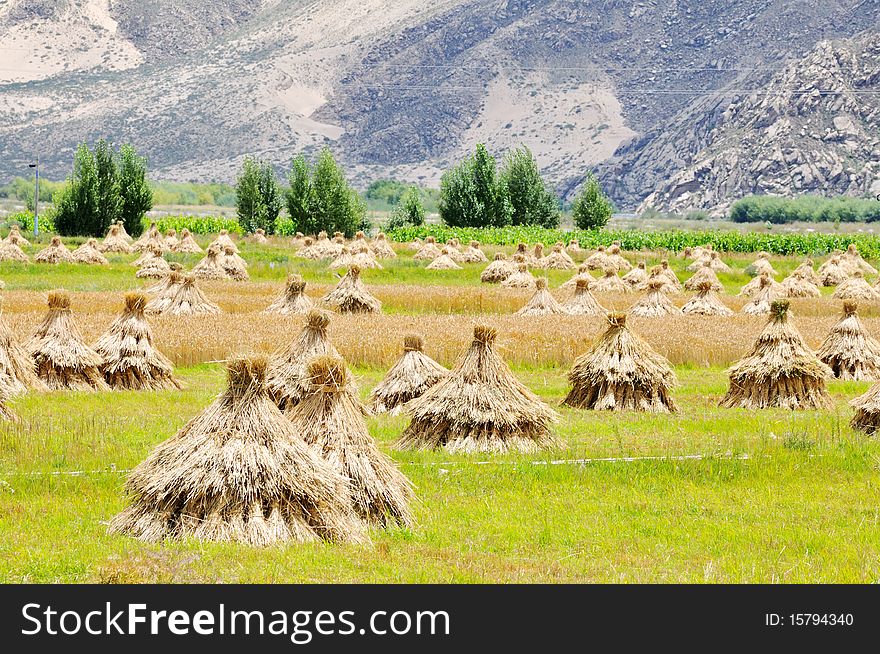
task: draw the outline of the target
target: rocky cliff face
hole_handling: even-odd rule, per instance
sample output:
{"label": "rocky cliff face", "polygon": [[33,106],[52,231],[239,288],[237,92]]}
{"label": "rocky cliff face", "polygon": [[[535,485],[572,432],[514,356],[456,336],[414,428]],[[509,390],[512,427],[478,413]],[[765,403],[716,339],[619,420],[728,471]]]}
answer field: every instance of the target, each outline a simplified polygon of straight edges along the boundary
{"label": "rocky cliff face", "polygon": [[788,196],[803,193],[861,195],[880,192],[880,34],[870,33],[856,39],[834,43],[823,41],[804,59],[790,65],[762,88],[729,104],[703,138],[704,146],[692,156],[690,162],[646,198],[641,206],[681,212],[694,208],[723,210],[734,200],[747,194],[774,194]]}

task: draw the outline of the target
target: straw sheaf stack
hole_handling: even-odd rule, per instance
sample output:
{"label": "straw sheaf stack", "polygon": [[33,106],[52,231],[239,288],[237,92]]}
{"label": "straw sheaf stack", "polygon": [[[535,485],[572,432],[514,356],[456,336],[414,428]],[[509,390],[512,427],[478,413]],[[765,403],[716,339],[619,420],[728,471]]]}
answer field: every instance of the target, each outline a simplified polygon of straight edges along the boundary
{"label": "straw sheaf stack", "polygon": [[344,246],[339,253],[328,265],[328,269],[334,270],[340,268],[347,268],[354,265],[354,257],[348,246]]}
{"label": "straw sheaf stack", "polygon": [[227,244],[223,246],[222,254],[219,258],[221,266],[228,278],[237,281],[249,281],[249,276],[247,269],[247,264],[243,258],[239,256],[233,247]]}
{"label": "straw sheaf stack", "polygon": [[746,315],[765,315],[770,313],[772,303],[781,296],[774,287],[773,282],[767,274],[763,274],[758,278],[760,281],[759,288],[750,301],[742,307],[741,312]]}
{"label": "straw sheaf stack", "polygon": [[715,291],[712,290],[712,284],[708,281],[704,281],[698,287],[698,294],[689,299],[682,307],[680,311],[684,314],[711,316],[731,316],[735,313],[724,304]]}
{"label": "straw sheaf stack", "polygon": [[750,354],[732,366],[728,372],[730,381],[728,391],[719,406],[734,408],[759,409],[775,407],[793,409],[828,408],[832,403],[824,382],[833,375],[831,369],[819,360],[808,346],[800,334],[788,321],[789,300],[777,300],[772,303],[770,319],[755,343]]}
{"label": "straw sheaf stack", "polygon": [[377,313],[381,311],[381,302],[368,292],[360,278],[360,267],[352,266],[334,289],[329,292],[323,299],[325,303],[341,313]]}
{"label": "straw sheaf stack", "polygon": [[437,246],[434,237],[428,236],[425,240],[420,249],[413,255],[413,259],[418,260],[425,260],[432,261],[442,254],[440,250]]}
{"label": "straw sheaf stack", "polygon": [[772,277],[777,274],[769,260],[769,253],[765,252],[758,252],[754,261],[746,267],[744,272],[749,275],[755,277],[765,273]]}
{"label": "straw sheaf stack", "polygon": [[869,302],[875,302],[880,300],[880,292],[876,291],[865,279],[862,270],[856,270],[851,277],[843,282],[837,287],[832,295],[832,299],[851,300],[857,300]]}
{"label": "straw sheaf stack", "polygon": [[462,253],[462,263],[484,263],[488,261],[488,259],[483,251],[481,250],[479,242],[472,240]]}
{"label": "straw sheaf stack", "polygon": [[288,416],[294,431],[324,459],[336,472],[349,481],[350,501],[354,512],[367,523],[383,527],[391,525],[412,526],[412,519],[409,504],[413,494],[412,484],[398,469],[390,458],[382,453],[369,433],[365,419],[367,412],[356,396],[346,385],[349,376],[343,360],[330,354],[312,360],[306,368],[311,391]]}
{"label": "straw sheaf stack", "polygon": [[181,235],[176,245],[171,249],[177,253],[202,253],[203,249],[197,243],[190,232],[186,227],[181,230]]}
{"label": "straw sheaf stack", "polygon": [[45,385],[36,374],[34,360],[27,351],[15,338],[12,331],[0,314],[0,396],[7,398],[16,395],[25,393],[30,389],[41,391],[46,389]]}
{"label": "straw sheaf stack", "polygon": [[379,259],[392,259],[398,256],[388,241],[386,236],[383,232],[379,232],[370,247],[375,257]]}
{"label": "straw sheaf stack", "polygon": [[603,271],[609,267],[609,261],[605,246],[599,245],[596,252],[587,257],[583,264],[590,270],[598,270]]}
{"label": "straw sheaf stack", "polygon": [[148,278],[155,279],[161,279],[171,274],[171,267],[158,250],[152,248],[146,251],[152,255],[141,264],[135,276],[140,279]]}
{"label": "straw sheaf stack", "polygon": [[562,284],[560,288],[564,289],[575,288],[579,281],[583,281],[588,284],[594,281],[594,278],[585,264],[581,264],[578,269],[578,272],[568,280]]}
{"label": "straw sheaf stack", "polygon": [[125,297],[125,307],[123,312],[111,325],[95,344],[94,349],[103,360],[101,368],[105,380],[113,389],[132,390],[159,390],[180,388],[180,384],[173,376],[173,367],[170,361],[155,348],[151,329],[144,315],[147,298],[143,293],[127,293]]}
{"label": "straw sheaf stack", "polygon": [[484,452],[488,453],[533,452],[559,445],[549,432],[549,425],[557,420],[557,414],[521,383],[494,351],[496,329],[486,326],[476,326],[472,344],[451,372],[421,396],[407,403],[405,410],[412,419],[397,445],[402,449],[432,449],[442,447],[451,452]]}
{"label": "straw sheaf stack", "polygon": [[536,290],[534,294],[527,304],[516,312],[516,315],[533,317],[551,315],[561,315],[569,313],[565,307],[558,302],[549,291],[548,286],[548,279],[539,277],[536,281]]}
{"label": "straw sheaf stack", "polygon": [[235,359],[228,364],[228,387],[213,403],[172,437],[157,447],[130,475],[125,486],[132,503],[111,521],[110,532],[129,535],[147,542],[188,538],[206,541],[233,541],[253,546],[320,541],[366,542],[364,526],[352,510],[348,482],[306,444],[290,422],[269,399],[265,388],[266,359],[258,357],[251,359]]}
{"label": "straw sheaf stack", "polygon": [[867,392],[851,401],[850,405],[855,408],[855,413],[850,423],[852,428],[874,436],[880,428],[880,383],[876,383],[871,386]]}
{"label": "straw sheaf stack", "polygon": [[605,316],[607,311],[595,298],[589,290],[589,282],[585,279],[577,279],[573,296],[564,303],[563,306],[566,312],[571,315],[588,316]]}
{"label": "straw sheaf stack", "polygon": [[34,261],[38,263],[56,264],[65,263],[75,263],[72,254],[64,245],[59,236],[53,236],[51,240],[50,245],[42,250],[35,256]]}
{"label": "straw sheaf stack", "polygon": [[174,316],[213,315],[221,313],[219,306],[210,301],[197,286],[193,275],[185,275],[182,282],[168,302],[167,307],[162,313]]}
{"label": "straw sheaf stack", "polygon": [[856,301],[846,301],[843,305],[843,314],[838,323],[834,326],[817,351],[817,357],[831,369],[835,377],[846,380],[859,380],[880,381],[880,343],[868,334],[858,315]]}
{"label": "straw sheaf stack", "polygon": [[[800,267],[783,280],[781,284],[781,290],[784,297],[790,298],[821,297],[821,289],[811,280],[814,278],[818,279],[811,267],[808,272]],[[813,273],[811,277],[809,273]]]}
{"label": "straw sheaf stack", "polygon": [[719,292],[723,291],[723,286],[718,279],[716,273],[708,263],[704,263],[697,271],[694,275],[689,278],[684,284],[684,290],[696,291],[701,283],[706,281],[710,282],[712,286],[712,290]]}
{"label": "straw sheaf stack", "polygon": [[591,292],[616,293],[622,293],[627,294],[632,292],[632,288],[628,285],[618,276],[615,268],[611,267],[605,269],[603,276],[593,281],[588,285]]}
{"label": "straw sheaf stack", "polygon": [[173,251],[174,247],[179,243],[179,240],[175,229],[172,228],[167,230],[164,239],[166,245]]}
{"label": "straw sheaf stack", "polygon": [[448,247],[443,247],[441,250],[441,254],[430,263],[426,268],[429,270],[461,270],[462,266],[458,265],[450,256],[450,251]]}
{"label": "straw sheaf stack", "polygon": [[170,274],[155,288],[155,297],[148,302],[145,307],[146,314],[161,314],[167,311],[171,306],[173,300],[184,281],[184,273],[173,269]]}
{"label": "straw sheaf stack", "polygon": [[576,360],[569,374],[571,389],[563,403],[578,408],[600,410],[632,410],[663,413],[677,411],[671,392],[676,382],[674,374],[667,360],[656,352],[643,340],[626,327],[626,314],[612,313],[607,316],[609,326],[591,350]]}
{"label": "straw sheaf stack", "polygon": [[110,253],[117,253],[128,254],[133,251],[127,239],[122,236],[121,227],[117,224],[113,224],[110,228],[108,233],[98,248],[101,252]]}
{"label": "straw sheaf stack", "polygon": [[622,280],[633,289],[637,288],[648,281],[648,273],[646,269],[646,263],[643,261],[639,261],[637,266],[622,276]]}
{"label": "straw sheaf stack", "polygon": [[221,253],[225,252],[227,247],[231,248],[236,255],[239,251],[239,250],[235,243],[229,235],[228,230],[224,229],[221,229],[218,235],[210,245],[216,245]]}
{"label": "straw sheaf stack", "polygon": [[268,238],[266,237],[265,230],[261,228],[257,228],[249,237],[252,242],[259,244],[264,244],[268,243]]}
{"label": "straw sheaf stack", "polygon": [[864,275],[878,275],[878,270],[866,262],[859,253],[855,244],[851,243],[847,248],[843,255],[843,260],[854,272],[859,271]]}
{"label": "straw sheaf stack", "polygon": [[72,254],[74,262],[93,265],[109,265],[108,261],[99,250],[96,239],[90,238],[76,249]]}
{"label": "straw sheaf stack", "polygon": [[540,268],[550,270],[571,270],[577,268],[571,257],[564,251],[562,246],[558,244],[553,246],[550,254],[543,258],[540,262]]}
{"label": "straw sheaf stack", "polygon": [[268,313],[276,313],[282,315],[294,315],[307,313],[313,306],[312,300],[305,294],[306,282],[300,275],[288,275],[285,288],[281,295],[271,304],[264,311]]}
{"label": "straw sheaf stack", "polygon": [[514,272],[501,282],[501,286],[508,288],[534,288],[536,285],[536,278],[529,272],[526,263],[519,263],[515,272]]}
{"label": "straw sheaf stack", "polygon": [[636,317],[660,317],[680,314],[681,312],[663,291],[666,281],[660,278],[656,278],[648,281],[647,286],[648,294],[633,305],[630,309],[630,314]]}
{"label": "straw sheaf stack", "polygon": [[224,256],[223,251],[219,245],[215,242],[210,245],[207,250],[206,256],[193,267],[192,273],[196,278],[206,280],[222,280],[229,278],[224,268],[222,259]]}
{"label": "straw sheaf stack", "polygon": [[620,247],[616,242],[608,249],[607,256],[608,263],[618,272],[627,272],[632,269],[632,265],[622,256]]}
{"label": "straw sheaf stack", "polygon": [[22,250],[20,246],[15,243],[11,243],[7,241],[3,241],[0,245],[0,262],[5,261],[15,261],[25,263],[29,262],[30,260],[27,254]]}
{"label": "straw sheaf stack", "polygon": [[103,362],[101,356],[86,344],[72,318],[69,295],[62,291],[51,291],[48,296],[48,313],[27,345],[26,348],[35,362],[36,373],[50,390],[90,390],[102,391],[110,389],[103,378],[100,368]]}
{"label": "straw sheaf stack", "polygon": [[10,228],[10,231],[3,243],[18,246],[16,247],[22,248],[30,246],[30,242],[25,238],[23,237],[17,224],[13,224]]}
{"label": "straw sheaf stack", "polygon": [[763,271],[757,275],[740,289],[738,296],[752,298],[767,284],[763,280],[767,280],[777,296],[784,296],[786,292],[785,287],[771,278],[770,273]]}
{"label": "straw sheaf stack", "polygon": [[843,262],[840,256],[834,256],[820,266],[818,273],[821,284],[827,287],[840,285],[847,280],[853,272],[849,266]]}
{"label": "straw sheaf stack", "polygon": [[391,368],[380,383],[372,391],[370,397],[370,405],[376,413],[390,412],[391,415],[397,415],[402,411],[405,403],[424,394],[427,390],[450,372],[423,352],[424,345],[423,338],[417,335],[406,335],[404,339],[404,353]]}
{"label": "straw sheaf stack", "polygon": [[484,283],[499,283],[505,280],[516,271],[516,266],[512,262],[508,261],[505,254],[501,253],[497,253],[494,257],[493,261],[489,263],[481,273],[480,280]]}

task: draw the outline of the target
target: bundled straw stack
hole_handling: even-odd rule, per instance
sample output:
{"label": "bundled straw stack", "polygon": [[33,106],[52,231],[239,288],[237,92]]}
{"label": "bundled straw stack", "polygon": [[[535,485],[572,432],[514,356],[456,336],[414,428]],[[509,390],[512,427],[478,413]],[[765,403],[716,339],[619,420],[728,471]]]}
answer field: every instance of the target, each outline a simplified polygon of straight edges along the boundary
{"label": "bundled straw stack", "polygon": [[525,243],[518,243],[516,252],[512,255],[512,261],[516,264],[524,264],[535,267],[538,263],[531,254],[527,251],[527,247]]}
{"label": "bundled straw stack", "polygon": [[473,342],[451,372],[419,397],[408,402],[404,410],[413,418],[397,445],[402,449],[430,449],[444,447],[451,452],[532,452],[556,446],[556,440],[550,435],[549,425],[557,420],[557,414],[516,379],[506,364],[493,350],[497,334],[495,329],[487,326],[476,326]]}
{"label": "bundled straw stack", "polygon": [[0,262],[7,261],[15,261],[25,263],[29,262],[30,260],[27,254],[15,243],[4,241],[0,245]]}
{"label": "bundled straw stack", "polygon": [[326,355],[340,356],[329,339],[327,330],[330,322],[330,313],[319,309],[313,309],[308,312],[305,325],[296,340],[285,349],[274,356],[270,361],[267,379],[268,390],[273,400],[282,411],[290,411],[309,393],[310,387],[307,370],[308,363],[315,358]]}
{"label": "bundled straw stack", "polygon": [[815,285],[819,285],[822,281],[817,273],[813,268],[814,263],[812,259],[807,258],[792,272],[792,276],[796,274],[806,279]]}
{"label": "bundled straw stack", "polygon": [[867,392],[851,401],[850,405],[855,408],[855,413],[850,423],[852,428],[873,435],[880,429],[880,382],[872,385]]}
{"label": "bundled straw stack", "polygon": [[265,230],[261,228],[257,228],[251,236],[250,234],[250,240],[255,243],[260,244],[264,244],[268,242],[265,232]]}
{"label": "bundled straw stack", "polygon": [[843,256],[843,260],[854,272],[859,271],[863,273],[863,275],[878,275],[878,270],[866,262],[859,253],[855,244],[851,242]]}
{"label": "bundled straw stack", "polygon": [[680,314],[681,312],[663,291],[665,280],[660,278],[656,278],[648,281],[647,286],[648,294],[633,305],[630,310],[631,315],[637,317],[660,317]]}
{"label": "bundled straw stack", "polygon": [[352,265],[356,265],[362,269],[383,269],[383,266],[378,261],[370,249],[368,247],[366,250],[362,250],[354,254],[352,258]]}
{"label": "bundled straw stack", "polygon": [[197,286],[194,275],[185,275],[182,282],[168,303],[167,307],[162,313],[174,316],[209,315],[220,314],[219,306],[210,301]]}
{"label": "bundled straw stack", "polygon": [[318,260],[322,258],[315,246],[314,240],[310,237],[304,238],[301,246],[297,251],[295,256],[310,260]]}
{"label": "bundled straw stack", "polygon": [[28,247],[30,243],[27,239],[23,237],[17,224],[13,224],[10,228],[10,232],[9,233],[3,242],[12,245],[14,245],[20,248]]}
{"label": "bundled straw stack", "polygon": [[126,230],[124,221],[120,220],[115,223],[119,229],[119,236],[127,243],[132,243],[133,239],[127,232]]}
{"label": "bundled straw stack", "polygon": [[428,270],[460,270],[463,268],[455,262],[450,256],[450,252],[449,248],[444,246],[441,250],[441,254],[430,263],[426,268]]}
{"label": "bundled straw stack", "polygon": [[247,269],[247,265],[243,258],[239,256],[232,246],[228,245],[223,246],[223,250],[219,260],[222,267],[228,278],[238,281],[249,281],[249,276]]}
{"label": "bundled straw stack", "polygon": [[389,259],[397,257],[396,253],[388,241],[386,236],[383,232],[379,232],[371,245],[372,252],[377,259]]}
{"label": "bundled straw stack", "polygon": [[777,274],[769,260],[769,253],[761,251],[757,253],[755,261],[754,261],[745,268],[745,274],[755,277],[759,276],[764,273],[772,277]]}
{"label": "bundled straw stack", "polygon": [[[784,279],[780,286],[783,297],[791,298],[814,297],[821,297],[821,291],[811,279],[808,273],[799,267],[791,273],[788,277]],[[810,268],[809,272],[818,279],[814,271]]]}
{"label": "bundled straw stack", "polygon": [[184,281],[184,277],[183,272],[172,270],[170,274],[161,282],[155,292],[155,297],[148,302],[145,307],[146,314],[161,314],[167,311],[171,306],[173,300]]}
{"label": "bundled straw stack", "polygon": [[517,265],[517,270],[501,282],[501,286],[508,288],[534,288],[536,284],[536,279],[528,270],[526,264],[521,263]]}
{"label": "bundled straw stack", "polygon": [[607,258],[609,264],[618,272],[627,272],[632,269],[632,265],[622,255],[620,245],[616,242],[608,249]]}
{"label": "bundled straw stack", "polygon": [[815,356],[800,334],[788,321],[789,300],[777,300],[772,303],[770,319],[756,341],[750,354],[732,366],[728,372],[730,381],[728,391],[719,406],[734,408],[759,409],[775,407],[793,409],[826,408],[831,405],[831,399],[826,389],[825,380],[833,375],[832,371]]}
{"label": "bundled straw stack", "polygon": [[856,270],[851,277],[843,282],[837,287],[832,295],[832,299],[851,300],[857,300],[869,302],[875,302],[880,300],[880,293],[875,289],[865,280],[862,270]]}
{"label": "bundled straw stack", "polygon": [[434,237],[428,236],[425,240],[420,249],[413,255],[413,259],[418,260],[423,260],[432,261],[442,254],[440,250],[437,246]]}
{"label": "bundled straw stack", "polygon": [[343,246],[343,247],[336,257],[328,265],[328,269],[333,270],[340,268],[347,268],[354,265],[354,257],[348,246]]}
{"label": "bundled straw stack", "polygon": [[684,284],[684,290],[696,291],[702,282],[709,282],[712,286],[712,290],[719,292],[723,291],[723,286],[718,279],[715,272],[709,263],[704,262],[696,273],[689,278]]}
{"label": "bundled straw stack", "polygon": [[484,263],[488,261],[488,259],[480,247],[480,243],[474,240],[472,240],[462,253],[462,263]]}
{"label": "bundled straw stack", "polygon": [[818,273],[821,284],[827,287],[839,285],[846,281],[849,277],[852,271],[849,266],[844,263],[840,256],[834,256],[820,266]]}
{"label": "bundled straw stack", "polygon": [[80,263],[94,265],[109,265],[108,261],[99,250],[96,239],[90,238],[73,252],[72,256],[75,262]]}
{"label": "bundled straw stack", "polygon": [[222,280],[229,278],[223,266],[222,258],[224,255],[221,246],[212,243],[207,250],[206,256],[193,267],[192,273],[197,279],[208,280]]}
{"label": "bundled straw stack", "polygon": [[381,311],[381,302],[368,292],[360,278],[360,267],[352,266],[334,289],[323,298],[324,302],[341,313],[377,313]]}
{"label": "bundled straw stack", "polygon": [[643,261],[639,261],[636,267],[635,267],[624,275],[623,275],[622,280],[633,289],[639,288],[642,284],[646,284],[648,280],[648,273],[646,269],[646,263]]}
{"label": "bundled straw stack", "polygon": [[567,313],[571,315],[590,316],[603,316],[607,314],[607,310],[601,306],[589,290],[589,282],[585,279],[578,279],[575,286],[575,290],[573,296],[562,305]]}
{"label": "bundled straw stack", "polygon": [[143,293],[126,293],[124,311],[111,325],[95,344],[94,349],[103,360],[101,368],[105,380],[111,388],[119,390],[159,390],[180,388],[180,384],[173,376],[173,367],[170,361],[154,347],[151,329],[144,315],[147,298]]}
{"label": "bundled straw stack", "polygon": [[596,252],[587,257],[584,263],[589,270],[598,270],[603,271],[609,267],[609,261],[605,246],[599,245]]}
{"label": "bundled straw stack", "polygon": [[548,279],[539,277],[536,281],[536,291],[532,297],[525,306],[518,310],[515,315],[533,317],[551,315],[560,315],[568,313],[566,309],[555,299],[548,289]]}
{"label": "bundled straw stack", "polygon": [[63,244],[59,236],[53,236],[51,240],[50,245],[42,250],[35,256],[34,261],[38,263],[56,264],[65,263],[75,263],[72,254]]}
{"label": "bundled straw stack", "polygon": [[111,521],[110,532],[129,535],[147,542],[188,538],[204,541],[232,541],[254,546],[319,541],[364,542],[364,524],[354,515],[347,481],[305,443],[294,427],[270,401],[265,388],[266,359],[258,357],[251,359],[235,359],[228,364],[228,387],[212,404],[169,439],[161,444],[130,474],[125,487],[132,503]]}
{"label": "bundled straw stack", "polygon": [[571,270],[576,268],[576,266],[571,258],[563,249],[562,245],[558,244],[553,246],[550,254],[543,258],[540,262],[540,268],[550,270]]}
{"label": "bundled straw stack", "polygon": [[221,229],[218,235],[210,245],[217,245],[220,252],[224,252],[227,247],[231,247],[234,253],[238,253],[239,250],[226,229]]}
{"label": "bundled straw stack", "polygon": [[689,299],[682,307],[680,311],[684,314],[688,314],[710,316],[730,316],[734,315],[733,310],[724,305],[717,293],[712,290],[712,283],[705,281],[698,286],[698,294]]}
{"label": "bundled straw stack", "polygon": [[14,395],[25,393],[30,389],[37,390],[45,390],[45,386],[36,373],[34,360],[27,351],[15,338],[12,331],[0,315],[0,393],[7,398]]}
{"label": "bundled straw stack", "polygon": [[132,246],[132,250],[138,252],[142,252],[148,249],[152,246],[158,248],[160,252],[164,252],[170,249],[162,236],[158,231],[155,221],[150,226]]}
{"label": "bundled straw stack", "polygon": [[836,378],[847,380],[870,381],[880,381],[880,342],[871,337],[860,320],[857,311],[857,302],[847,300],[843,305],[843,315],[824,340],[816,353],[818,358],[831,369]]}
{"label": "bundled straw stack", "polygon": [[779,296],[784,296],[785,292],[784,286],[771,278],[769,273],[765,271],[760,273],[741,288],[737,296],[744,297],[753,297],[767,285],[763,280],[767,280],[772,288],[774,293]]}
{"label": "bundled straw stack", "polygon": [[277,313],[283,315],[294,315],[307,313],[313,306],[312,300],[305,294],[306,282],[300,275],[290,274],[287,278],[285,289],[277,299],[265,309],[265,313]]}
{"label": "bundled straw stack", "polygon": [[573,255],[578,255],[582,254],[583,250],[580,246],[578,241],[574,239],[571,239],[566,247],[567,252]]}
{"label": "bundled straw stack", "polygon": [[203,251],[187,228],[183,228],[181,232],[181,236],[176,245],[172,248],[175,253],[202,253]]}
{"label": "bundled straw stack", "polygon": [[101,372],[100,367],[103,362],[101,356],[85,343],[72,317],[69,294],[62,291],[51,291],[48,296],[48,313],[25,348],[34,360],[38,377],[52,390],[109,390]]}
{"label": "bundled straw stack", "polygon": [[368,431],[365,419],[367,412],[356,396],[347,386],[348,373],[342,358],[326,355],[310,361],[307,369],[311,391],[288,416],[295,432],[338,473],[349,481],[350,501],[355,514],[368,523],[382,527],[393,525],[409,526],[413,523],[409,503],[413,493],[412,484],[398,469],[390,458],[382,453]]}
{"label": "bundled straw stack", "polygon": [[632,292],[632,288],[628,285],[618,276],[615,268],[611,267],[604,270],[604,276],[589,283],[589,289],[593,292],[616,293],[622,293],[626,294]]}
{"label": "bundled straw stack", "polygon": [[161,279],[169,275],[171,271],[170,266],[159,251],[153,245],[145,252],[151,255],[142,262],[135,276],[140,279],[148,278],[155,279]]}
{"label": "bundled straw stack", "polygon": [[781,293],[777,292],[773,285],[774,283],[765,272],[759,278],[759,288],[750,301],[742,307],[741,312],[747,315],[765,315],[771,313],[771,304],[780,297]]}
{"label": "bundled straw stack", "polygon": [[480,278],[482,283],[499,283],[505,280],[516,271],[516,267],[512,262],[508,261],[505,254],[501,253],[496,253],[493,260],[482,272]]}
{"label": "bundled straw stack", "polygon": [[660,263],[659,274],[663,275],[667,279],[669,283],[667,287],[673,288],[675,293],[682,291],[682,284],[679,280],[674,271],[670,266],[667,259],[662,259]]}
{"label": "bundled straw stack", "polygon": [[172,228],[167,230],[164,240],[169,249],[173,251],[174,247],[179,243],[179,240],[175,229]]}
{"label": "bundled straw stack", "polygon": [[563,289],[575,288],[579,281],[583,281],[588,284],[594,281],[594,278],[585,264],[581,264],[578,268],[578,272],[560,286]]}
{"label": "bundled straw stack", "polygon": [[117,253],[128,254],[133,251],[127,240],[122,235],[119,224],[112,224],[107,235],[98,247],[101,252],[110,253]]}
{"label": "bundled straw stack", "polygon": [[371,392],[370,403],[373,410],[377,413],[390,412],[391,416],[402,412],[404,403],[422,395],[441,379],[447,375],[449,371],[424,353],[424,342],[422,336],[411,334],[404,337],[404,352],[382,380]]}
{"label": "bundled straw stack", "polygon": [[626,313],[610,313],[607,317],[609,326],[591,350],[576,360],[569,374],[571,389],[563,403],[576,408],[599,410],[632,410],[663,413],[677,411],[671,392],[676,382],[674,374],[667,360],[656,352],[641,338],[629,331],[626,325]]}

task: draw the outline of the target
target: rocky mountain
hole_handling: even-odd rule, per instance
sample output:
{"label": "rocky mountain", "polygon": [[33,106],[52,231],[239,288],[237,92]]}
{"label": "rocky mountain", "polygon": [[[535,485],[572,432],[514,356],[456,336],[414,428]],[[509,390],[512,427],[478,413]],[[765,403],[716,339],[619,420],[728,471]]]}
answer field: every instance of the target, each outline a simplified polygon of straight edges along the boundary
{"label": "rocky mountain", "polygon": [[[880,0],[640,0],[452,0],[383,2],[367,0],[0,0],[0,178],[21,174],[27,161],[39,154],[47,177],[66,175],[76,143],[102,137],[131,142],[149,157],[155,177],[185,180],[232,180],[243,156],[255,154],[285,168],[294,154],[330,145],[362,184],[383,175],[435,184],[444,169],[481,140],[497,155],[522,142],[532,148],[546,174],[563,194],[575,189],[589,169],[595,168],[622,208],[632,208],[699,160],[715,140],[732,102],[741,103],[788,66],[795,66],[825,39],[844,39],[880,25]],[[718,194],[694,199],[716,202]]]}

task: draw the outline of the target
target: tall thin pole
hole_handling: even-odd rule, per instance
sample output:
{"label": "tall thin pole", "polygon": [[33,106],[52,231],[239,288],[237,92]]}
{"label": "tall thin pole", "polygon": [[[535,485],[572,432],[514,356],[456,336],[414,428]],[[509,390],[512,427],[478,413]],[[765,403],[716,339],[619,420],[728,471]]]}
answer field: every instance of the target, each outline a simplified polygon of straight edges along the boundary
{"label": "tall thin pole", "polygon": [[35,238],[39,236],[38,218],[39,214],[38,212],[39,200],[39,157],[37,157],[35,167],[35,187],[34,210],[34,216],[33,233]]}

